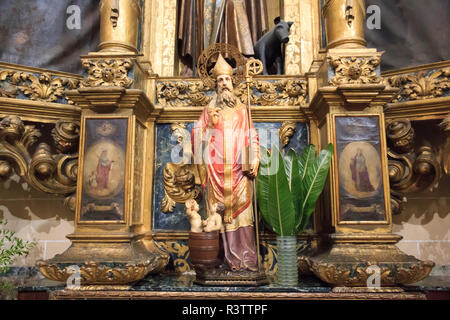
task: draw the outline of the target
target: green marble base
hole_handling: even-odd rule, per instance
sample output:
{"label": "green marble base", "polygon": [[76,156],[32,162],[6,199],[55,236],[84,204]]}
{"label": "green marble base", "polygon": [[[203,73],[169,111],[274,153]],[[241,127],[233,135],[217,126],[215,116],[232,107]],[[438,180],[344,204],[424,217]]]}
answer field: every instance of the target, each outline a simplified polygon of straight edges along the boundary
{"label": "green marble base", "polygon": [[297,287],[281,287],[276,282],[276,278],[268,276],[268,284],[260,286],[203,286],[195,283],[196,274],[168,275],[150,275],[132,286],[128,291],[115,290],[105,291],[86,291],[68,290],[64,288],[64,284],[44,279],[27,283],[18,288],[19,292],[35,292],[46,291],[50,293],[50,299],[267,299],[272,300],[295,299],[301,300],[320,299],[411,299],[415,300],[424,299],[431,293],[441,292],[443,296],[450,296],[450,277],[435,277],[431,276],[413,286],[403,286],[404,292],[400,293],[339,293],[333,292],[332,287],[313,276],[300,276]]}

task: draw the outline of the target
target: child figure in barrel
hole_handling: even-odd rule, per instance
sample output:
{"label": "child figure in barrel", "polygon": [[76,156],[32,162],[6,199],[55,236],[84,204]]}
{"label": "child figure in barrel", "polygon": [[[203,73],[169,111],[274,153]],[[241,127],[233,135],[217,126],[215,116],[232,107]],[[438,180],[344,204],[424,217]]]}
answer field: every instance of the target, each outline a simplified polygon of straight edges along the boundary
{"label": "child figure in barrel", "polygon": [[218,202],[213,205],[213,210],[210,216],[204,221],[203,220],[204,231],[206,232],[219,231],[222,227],[222,221],[225,210],[225,207],[223,203],[219,202]]}

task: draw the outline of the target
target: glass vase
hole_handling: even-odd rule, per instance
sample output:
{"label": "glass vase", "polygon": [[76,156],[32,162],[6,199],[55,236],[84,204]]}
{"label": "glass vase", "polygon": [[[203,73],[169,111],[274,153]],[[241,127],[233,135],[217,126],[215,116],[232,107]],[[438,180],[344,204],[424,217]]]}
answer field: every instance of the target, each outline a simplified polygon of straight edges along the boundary
{"label": "glass vase", "polygon": [[298,282],[298,273],[297,250],[297,241],[296,236],[277,236],[277,249],[278,253],[277,262],[277,270],[276,274],[278,283],[281,286],[297,286]]}

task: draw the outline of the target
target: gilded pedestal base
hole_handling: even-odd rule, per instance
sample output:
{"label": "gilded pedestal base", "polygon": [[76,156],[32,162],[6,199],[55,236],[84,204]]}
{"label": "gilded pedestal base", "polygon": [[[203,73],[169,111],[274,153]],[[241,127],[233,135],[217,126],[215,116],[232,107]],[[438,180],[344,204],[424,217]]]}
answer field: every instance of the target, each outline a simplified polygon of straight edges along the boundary
{"label": "gilded pedestal base", "polygon": [[[114,239],[117,242],[108,242],[103,239],[104,242],[97,241],[85,242],[78,237],[78,240],[71,239],[73,242],[70,248],[62,254],[56,256],[52,259],[44,261],[38,261],[37,265],[44,276],[48,279],[67,283],[67,289],[82,290],[125,290],[129,289],[131,284],[143,279],[149,273],[161,271],[167,264],[169,260],[169,256],[155,247],[151,240],[132,240],[126,237]],[[79,276],[79,282],[77,282],[77,272]]]}
{"label": "gilded pedestal base", "polygon": [[[336,235],[334,244],[329,249],[314,256],[308,257],[308,261],[311,271],[322,280],[336,287],[359,287],[358,292],[374,292],[373,290],[380,292],[398,292],[398,288],[393,291],[393,287],[400,285],[405,285],[417,282],[428,276],[435,264],[430,261],[421,261],[412,256],[405,254],[397,248],[395,244],[400,238],[393,235],[384,237],[375,237],[371,235],[372,242],[360,237],[352,237],[352,235],[347,235],[341,239]],[[337,292],[347,291],[351,289],[336,288]]]}

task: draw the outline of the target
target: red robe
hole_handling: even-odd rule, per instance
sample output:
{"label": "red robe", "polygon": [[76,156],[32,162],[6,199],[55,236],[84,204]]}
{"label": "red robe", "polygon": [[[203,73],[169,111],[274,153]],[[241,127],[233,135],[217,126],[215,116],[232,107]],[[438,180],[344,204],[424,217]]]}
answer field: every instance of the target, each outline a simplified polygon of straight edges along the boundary
{"label": "red robe", "polygon": [[[232,216],[232,222],[225,224],[221,232],[224,258],[231,270],[247,270],[257,271],[257,254],[254,229],[254,222],[252,208],[252,188],[250,179],[244,174],[242,166],[242,155],[246,147],[250,147],[249,153],[250,163],[259,164],[259,141],[253,123],[249,120],[246,107],[240,103],[234,108],[220,111],[217,123],[212,124],[212,109],[213,103],[205,109],[193,129],[191,138],[194,151],[194,164],[206,164],[207,175],[202,180],[203,191],[206,196],[208,206],[210,209],[215,202],[222,202],[225,206],[225,216]],[[251,131],[251,139],[249,135],[249,127]]]}
{"label": "red robe", "polygon": [[[231,210],[234,219],[247,208],[251,203],[252,199],[252,193],[250,180],[244,174],[242,168],[243,159],[242,155],[246,148],[250,148],[250,160],[252,163],[259,162],[259,141],[253,123],[249,123],[248,113],[246,107],[240,103],[233,110],[234,112],[228,114],[221,112],[218,121],[215,125],[212,124],[211,115],[208,113],[209,107],[204,109],[199,119],[194,126],[191,137],[194,150],[194,160],[196,164],[202,163],[206,165],[207,175],[202,181],[203,189],[208,186],[210,204],[218,201],[224,203],[226,210],[225,215],[227,214],[227,210]],[[251,147],[249,136],[249,126],[252,132]],[[199,150],[203,152],[200,160]]]}
{"label": "red robe", "polygon": [[98,162],[97,169],[97,188],[100,189],[104,189],[108,188],[109,176],[110,170],[112,165],[112,161],[107,161],[103,163],[102,162],[101,158]]}

